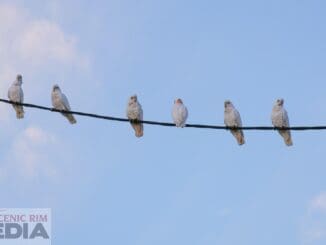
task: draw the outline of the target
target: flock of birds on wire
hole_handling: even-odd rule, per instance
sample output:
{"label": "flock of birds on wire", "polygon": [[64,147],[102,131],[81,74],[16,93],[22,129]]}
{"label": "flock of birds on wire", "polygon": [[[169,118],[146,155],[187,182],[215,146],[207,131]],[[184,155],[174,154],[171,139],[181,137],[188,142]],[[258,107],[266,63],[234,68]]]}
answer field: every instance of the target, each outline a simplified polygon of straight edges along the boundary
{"label": "flock of birds on wire", "polygon": [[[288,130],[289,126],[289,120],[287,112],[283,107],[284,103],[284,99],[277,99],[277,100],[273,108],[271,117],[273,126],[279,128],[278,132],[283,138],[286,145],[291,146],[293,145],[290,130]],[[224,104],[225,109],[224,114],[224,122],[227,127],[230,127],[230,131],[237,141],[239,145],[245,144],[245,139],[243,130],[239,129],[242,125],[240,114],[231,101],[226,100]],[[143,120],[143,111],[136,95],[132,95],[129,99],[127,106],[126,114],[135,132],[136,137],[142,137],[144,134],[144,130],[143,123],[139,122]],[[188,111],[182,100],[183,99],[175,99],[172,111],[172,116],[175,126],[181,128],[185,127],[188,116]],[[71,109],[68,99],[61,91],[60,87],[58,85],[54,85],[52,91],[51,98],[53,107],[58,110],[70,111]],[[16,79],[10,87],[8,91],[8,97],[10,101],[17,103],[24,103],[24,96],[22,88],[22,75],[18,74]],[[17,104],[13,104],[18,119],[24,118],[24,109],[22,105]],[[73,115],[68,113],[60,113],[65,117],[66,117],[71,124],[75,124],[77,122]]]}

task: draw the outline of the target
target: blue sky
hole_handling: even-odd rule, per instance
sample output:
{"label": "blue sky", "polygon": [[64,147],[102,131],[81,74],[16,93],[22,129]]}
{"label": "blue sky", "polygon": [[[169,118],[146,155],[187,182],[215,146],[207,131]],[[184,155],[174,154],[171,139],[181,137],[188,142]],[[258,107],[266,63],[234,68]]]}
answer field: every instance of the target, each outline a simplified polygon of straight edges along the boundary
{"label": "blue sky", "polygon": [[[129,124],[77,117],[78,124],[71,126],[62,115],[27,109],[24,121],[16,121],[13,109],[7,105],[0,105],[1,118],[0,139],[0,162],[1,206],[17,208],[52,208],[53,226],[53,244],[131,244],[135,245],[198,244],[251,244],[326,244],[326,229],[325,132],[293,132],[294,147],[288,148],[276,132],[245,132],[246,145],[239,147],[229,132],[209,130],[168,128],[145,125],[145,135],[140,140],[136,138]],[[284,98],[291,125],[322,125],[326,123],[325,71],[326,59],[325,0],[230,1],[151,1],[147,0],[83,1],[0,0],[0,97],[6,98],[7,90],[17,73],[23,73],[24,79],[25,102],[50,106],[51,85],[58,82],[74,110],[124,117],[127,100],[130,95],[137,94],[147,120],[171,121],[171,107],[175,98],[181,97],[189,110],[189,123],[223,124],[224,99],[231,99],[240,112],[244,125],[270,125],[270,115],[273,103],[278,98]]]}

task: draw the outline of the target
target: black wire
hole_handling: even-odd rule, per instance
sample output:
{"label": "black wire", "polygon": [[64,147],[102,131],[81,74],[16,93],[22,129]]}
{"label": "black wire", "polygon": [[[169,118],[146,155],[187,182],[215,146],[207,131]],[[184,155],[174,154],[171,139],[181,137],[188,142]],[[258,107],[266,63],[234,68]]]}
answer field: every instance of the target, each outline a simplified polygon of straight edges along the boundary
{"label": "black wire", "polygon": [[[60,110],[53,108],[26,103],[21,103],[15,102],[0,98],[0,102],[32,108],[54,112],[62,113],[71,114],[88,117],[114,121],[125,122],[135,122],[152,125],[156,125],[170,127],[175,127],[174,123],[161,122],[153,121],[141,120],[143,121],[137,120],[131,120],[124,118],[113,117],[109,116],[105,116],[96,114],[73,111]],[[259,130],[263,131],[270,130],[292,130],[296,131],[313,130],[326,130],[326,126],[299,126],[279,128],[280,127],[258,126],[232,127],[212,125],[192,124],[186,124],[185,127],[192,128],[212,129],[225,130],[237,129],[246,130]]]}

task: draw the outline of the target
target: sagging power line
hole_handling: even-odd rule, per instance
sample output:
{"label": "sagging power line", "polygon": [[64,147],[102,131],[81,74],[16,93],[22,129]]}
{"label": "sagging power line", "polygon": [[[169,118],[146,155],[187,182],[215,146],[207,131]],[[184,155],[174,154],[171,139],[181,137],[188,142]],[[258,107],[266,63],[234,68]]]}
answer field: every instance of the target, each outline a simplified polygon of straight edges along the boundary
{"label": "sagging power line", "polygon": [[[21,103],[10,101],[6,99],[1,99],[0,97],[0,102],[8,104],[15,105],[42,110],[59,113],[70,114],[87,117],[106,120],[112,121],[141,123],[151,125],[163,126],[168,127],[176,127],[175,123],[153,121],[145,120],[132,120],[125,118],[115,117],[96,114],[76,111],[59,110],[54,108],[27,103]],[[231,127],[214,125],[198,124],[185,124],[185,127],[190,128],[212,129],[221,130],[229,130],[233,129],[244,130],[254,130],[258,131],[277,130],[289,130],[295,131],[318,130],[326,130],[326,126],[299,126],[283,127],[261,126],[253,126]]]}
{"label": "sagging power line", "polygon": [[325,130],[326,126],[304,126],[290,127],[288,115],[284,107],[284,99],[277,99],[272,110],[271,118],[273,127],[259,126],[243,127],[240,114],[231,101],[227,99],[224,103],[224,122],[225,126],[208,125],[198,124],[187,124],[188,110],[180,98],[174,101],[172,112],[173,123],[143,120],[143,110],[141,105],[138,100],[137,95],[131,96],[128,101],[126,113],[127,119],[82,112],[72,111],[68,99],[57,84],[52,87],[51,98],[53,108],[32,104],[24,103],[24,94],[22,88],[22,75],[18,74],[15,81],[13,82],[8,91],[8,96],[9,100],[4,99],[0,99],[0,102],[12,104],[16,112],[16,116],[19,120],[24,118],[24,107],[27,107],[61,113],[72,124],[78,123],[74,116],[76,115],[113,121],[126,122],[130,122],[136,137],[142,137],[144,134],[144,124],[155,125],[169,127],[180,127],[210,129],[230,130],[239,145],[245,144],[245,138],[243,130],[277,130],[288,147],[293,145],[291,134],[291,130],[301,131],[306,130]]}

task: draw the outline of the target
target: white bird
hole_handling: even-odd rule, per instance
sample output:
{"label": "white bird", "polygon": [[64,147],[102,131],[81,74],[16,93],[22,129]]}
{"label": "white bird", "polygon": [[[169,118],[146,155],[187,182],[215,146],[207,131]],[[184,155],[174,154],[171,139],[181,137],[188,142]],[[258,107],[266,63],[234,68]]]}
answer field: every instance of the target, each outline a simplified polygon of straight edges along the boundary
{"label": "white bird", "polygon": [[[61,91],[59,86],[58,85],[54,85],[53,87],[51,96],[52,100],[52,104],[55,109],[62,110],[70,111],[71,109],[67,97]],[[62,115],[68,119],[71,124],[75,124],[77,122],[73,115],[71,114],[66,113],[62,113]]]}
{"label": "white bird", "polygon": [[141,106],[139,102],[138,103],[137,95],[134,95],[129,98],[129,99],[126,112],[128,119],[131,120],[131,124],[135,132],[136,137],[142,137],[143,135],[144,128],[143,127],[143,123],[140,123],[136,121],[138,120],[142,121],[143,119],[143,111]]}
{"label": "white bird", "polygon": [[[24,101],[24,96],[22,88],[22,76],[18,74],[15,81],[13,83],[10,87],[8,91],[8,96],[9,100],[14,102],[23,103]],[[15,109],[17,118],[20,119],[24,118],[24,110],[23,106],[17,105],[13,105],[14,110]]]}
{"label": "white bird", "polygon": [[173,120],[176,125],[176,127],[185,127],[186,121],[188,116],[188,112],[187,108],[183,103],[183,102],[180,98],[176,100],[175,99],[174,105],[172,109],[172,114]]}
{"label": "white bird", "polygon": [[[224,122],[227,127],[242,127],[242,123],[241,118],[239,113],[235,108],[231,101],[227,100],[226,100],[224,104],[225,109],[224,114]],[[241,145],[245,144],[245,140],[244,135],[242,130],[236,129],[231,129],[231,132],[236,139],[239,145]]]}
{"label": "white bird", "polygon": [[[286,128],[290,126],[289,121],[288,114],[286,110],[285,110],[283,106],[284,104],[284,100],[282,99],[277,99],[274,106],[273,107],[271,117],[272,123],[274,127],[278,127],[281,128],[286,127]],[[292,146],[293,144],[290,130],[278,130],[279,134],[283,137],[284,141],[287,146]]]}

